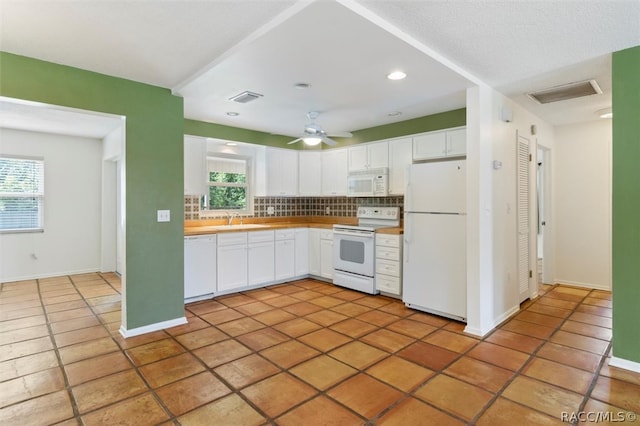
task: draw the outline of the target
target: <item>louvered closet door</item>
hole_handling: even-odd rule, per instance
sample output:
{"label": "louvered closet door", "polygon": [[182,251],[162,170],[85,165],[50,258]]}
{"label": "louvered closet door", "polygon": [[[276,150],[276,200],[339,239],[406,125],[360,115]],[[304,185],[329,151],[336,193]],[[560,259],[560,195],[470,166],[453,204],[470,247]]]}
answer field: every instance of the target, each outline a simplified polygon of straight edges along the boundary
{"label": "louvered closet door", "polygon": [[529,273],[530,269],[529,260],[529,234],[530,230],[529,215],[529,188],[530,174],[529,169],[530,141],[522,136],[518,136],[517,143],[517,203],[518,255],[518,276],[519,298],[521,302],[530,297],[529,286]]}

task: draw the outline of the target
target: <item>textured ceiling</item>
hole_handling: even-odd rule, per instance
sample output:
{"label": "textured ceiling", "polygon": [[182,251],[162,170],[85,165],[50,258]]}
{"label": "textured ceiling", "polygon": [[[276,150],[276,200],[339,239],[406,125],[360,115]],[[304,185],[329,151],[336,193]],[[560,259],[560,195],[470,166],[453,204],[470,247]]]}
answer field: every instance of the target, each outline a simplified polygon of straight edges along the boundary
{"label": "textured ceiling", "polygon": [[[185,0],[181,1],[61,0],[0,0],[0,50],[173,89],[185,97],[185,116],[274,133],[294,135],[307,120],[305,114],[310,108],[323,111],[318,120],[328,131],[350,131],[464,106],[464,89],[477,80],[485,81],[552,125],[596,119],[595,110],[611,105],[610,53],[640,44],[640,0],[577,1],[483,0],[345,0],[289,1]],[[541,107],[522,95],[528,91],[595,77],[605,93]],[[266,95],[258,102],[246,105],[233,120],[225,113],[238,107],[227,99],[241,90],[253,90]],[[394,66],[407,67],[408,78],[394,86],[380,76]],[[311,84],[309,91],[293,91],[292,85],[301,81]],[[392,119],[386,113],[397,110],[403,114]]]}

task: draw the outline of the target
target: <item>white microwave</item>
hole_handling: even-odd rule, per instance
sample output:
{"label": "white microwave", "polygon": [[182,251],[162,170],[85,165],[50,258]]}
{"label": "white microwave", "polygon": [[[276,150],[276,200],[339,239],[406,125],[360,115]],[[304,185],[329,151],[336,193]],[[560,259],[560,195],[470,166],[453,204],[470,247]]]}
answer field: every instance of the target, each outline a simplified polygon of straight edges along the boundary
{"label": "white microwave", "polygon": [[348,196],[388,196],[388,168],[381,168],[379,169],[373,169],[349,173],[348,178]]}

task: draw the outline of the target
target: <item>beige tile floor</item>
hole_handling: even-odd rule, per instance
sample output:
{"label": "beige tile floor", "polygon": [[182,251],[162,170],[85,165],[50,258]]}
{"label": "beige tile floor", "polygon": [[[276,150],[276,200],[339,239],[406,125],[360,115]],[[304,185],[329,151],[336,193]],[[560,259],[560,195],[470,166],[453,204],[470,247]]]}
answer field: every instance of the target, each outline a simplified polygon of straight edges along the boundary
{"label": "beige tile floor", "polygon": [[640,413],[640,375],[608,366],[611,335],[611,295],[607,292],[560,286],[543,286],[543,294],[483,339],[464,334],[461,323],[407,309],[400,301],[382,296],[370,296],[311,279],[222,297],[185,306],[189,324],[128,339],[120,337],[120,281],[115,274],[85,274],[3,284],[0,293],[0,425],[109,425],[116,424],[139,425],[172,424],[195,425],[333,425],[562,424],[562,412]]}

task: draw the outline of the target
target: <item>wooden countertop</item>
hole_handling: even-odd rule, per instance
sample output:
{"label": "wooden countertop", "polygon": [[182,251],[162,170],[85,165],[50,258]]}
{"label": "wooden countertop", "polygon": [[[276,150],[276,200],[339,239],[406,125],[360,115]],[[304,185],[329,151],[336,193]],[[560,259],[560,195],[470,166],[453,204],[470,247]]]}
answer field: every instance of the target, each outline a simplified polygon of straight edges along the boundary
{"label": "wooden countertop", "polygon": [[[238,224],[238,218],[234,218],[234,225],[227,226],[226,219],[217,219],[191,220],[185,221],[184,236],[191,236],[224,233],[229,232],[250,232],[255,231],[306,227],[309,228],[317,228],[332,229],[334,224],[357,224],[357,219],[352,217],[336,217],[309,216],[305,217],[271,218],[247,218],[243,220],[244,227]],[[376,232],[387,234],[399,235],[403,233],[403,227],[392,227],[390,228],[381,228]],[[249,225],[258,225],[256,228]]]}

